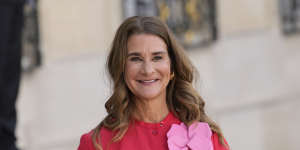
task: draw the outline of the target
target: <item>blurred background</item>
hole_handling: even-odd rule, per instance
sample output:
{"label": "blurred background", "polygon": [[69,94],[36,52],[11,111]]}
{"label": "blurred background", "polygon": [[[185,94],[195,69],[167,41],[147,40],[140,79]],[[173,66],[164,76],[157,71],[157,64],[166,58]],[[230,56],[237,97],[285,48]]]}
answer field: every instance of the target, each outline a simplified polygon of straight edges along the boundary
{"label": "blurred background", "polygon": [[17,105],[18,111],[18,123],[17,128],[18,144],[21,150],[66,150],[77,149],[80,137],[84,133],[88,132],[100,122],[106,114],[104,104],[111,92],[111,86],[104,66],[111,42],[117,28],[125,18],[134,15],[153,15],[158,16],[168,24],[184,47],[200,74],[196,87],[206,101],[207,112],[222,127],[225,137],[233,150],[299,150],[300,112],[300,72],[299,68],[300,62],[300,0],[185,0],[88,0],[41,0],[37,1],[31,0],[25,6],[25,17],[23,58],[22,63],[24,71]]}

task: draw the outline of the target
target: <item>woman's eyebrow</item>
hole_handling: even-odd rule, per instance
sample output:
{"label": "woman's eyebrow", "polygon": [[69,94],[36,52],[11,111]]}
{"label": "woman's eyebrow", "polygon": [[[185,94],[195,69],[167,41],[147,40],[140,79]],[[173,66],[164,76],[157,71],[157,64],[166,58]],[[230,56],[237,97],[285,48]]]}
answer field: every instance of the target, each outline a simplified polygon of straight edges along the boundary
{"label": "woman's eyebrow", "polygon": [[132,56],[140,56],[140,53],[136,52],[132,52],[128,54],[127,57]]}
{"label": "woman's eyebrow", "polygon": [[158,52],[153,52],[152,55],[159,55],[167,53],[166,51],[156,51]]}
{"label": "woman's eyebrow", "polygon": [[[128,54],[127,57],[134,56],[140,56],[142,55],[138,52],[132,52]],[[153,52],[152,55],[159,55],[167,53],[166,51],[155,51],[157,52]]]}

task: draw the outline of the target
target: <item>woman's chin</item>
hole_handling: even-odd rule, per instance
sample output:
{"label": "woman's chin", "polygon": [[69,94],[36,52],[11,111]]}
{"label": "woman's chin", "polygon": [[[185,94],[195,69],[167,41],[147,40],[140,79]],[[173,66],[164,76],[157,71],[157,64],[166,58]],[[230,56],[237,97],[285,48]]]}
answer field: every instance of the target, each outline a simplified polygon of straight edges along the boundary
{"label": "woman's chin", "polygon": [[160,94],[158,93],[147,93],[143,94],[139,94],[138,98],[141,100],[147,100],[147,101],[156,99],[160,97]]}

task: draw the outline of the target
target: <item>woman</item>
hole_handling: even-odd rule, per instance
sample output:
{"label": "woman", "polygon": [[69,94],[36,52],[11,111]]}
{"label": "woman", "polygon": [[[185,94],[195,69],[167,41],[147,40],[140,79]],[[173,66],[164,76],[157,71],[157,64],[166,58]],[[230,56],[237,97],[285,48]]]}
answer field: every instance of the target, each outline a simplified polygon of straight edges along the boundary
{"label": "woman", "polygon": [[141,17],[137,16],[126,19],[116,33],[108,59],[107,66],[110,76],[114,84],[112,96],[108,100],[105,105],[108,114],[94,130],[82,136],[80,141],[79,150],[126,150],[128,149],[133,150],[137,149],[150,150],[150,149],[161,150],[189,149],[196,150],[227,150],[228,148],[220,129],[214,122],[209,119],[204,110],[204,101],[198,94],[192,85],[195,69],[185,54],[183,49],[177,43],[166,25],[158,19],[154,17]]}

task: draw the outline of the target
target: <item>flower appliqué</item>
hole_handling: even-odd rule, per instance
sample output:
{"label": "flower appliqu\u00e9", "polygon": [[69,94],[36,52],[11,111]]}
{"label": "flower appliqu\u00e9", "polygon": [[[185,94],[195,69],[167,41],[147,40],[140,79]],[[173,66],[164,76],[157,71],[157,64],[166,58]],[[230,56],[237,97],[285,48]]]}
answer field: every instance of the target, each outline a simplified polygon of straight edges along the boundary
{"label": "flower appliqu\u00e9", "polygon": [[169,150],[213,150],[213,145],[211,140],[212,132],[208,124],[203,122],[196,122],[194,123],[188,127],[183,123],[179,124],[173,124],[167,134],[167,138],[168,138],[167,142],[168,144]]}

